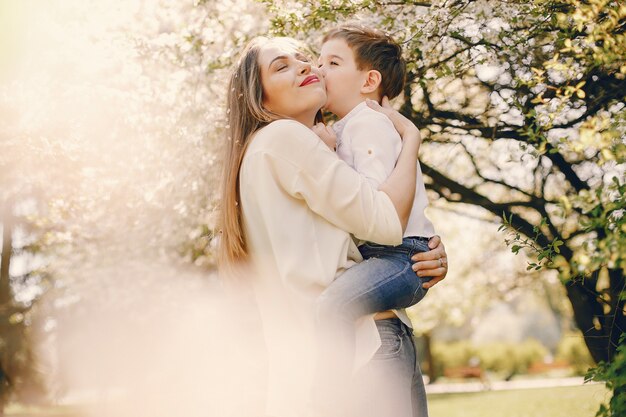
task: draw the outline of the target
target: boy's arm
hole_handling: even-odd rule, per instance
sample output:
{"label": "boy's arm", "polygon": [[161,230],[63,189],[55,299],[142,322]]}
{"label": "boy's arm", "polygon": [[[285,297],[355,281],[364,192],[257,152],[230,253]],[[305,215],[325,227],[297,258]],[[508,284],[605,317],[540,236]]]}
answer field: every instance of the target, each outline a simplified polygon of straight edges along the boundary
{"label": "boy's arm", "polygon": [[387,179],[395,167],[397,158],[402,147],[400,137],[390,120],[384,114],[370,111],[365,114],[358,116],[349,122],[344,129],[344,135],[350,135],[355,170],[367,178],[372,185],[377,188]]}
{"label": "boy's arm", "polygon": [[397,132],[402,136],[402,149],[397,159],[395,168],[379,189],[388,194],[393,201],[402,223],[403,229],[405,229],[411,212],[415,196],[417,167],[417,158],[421,141],[421,136],[416,126],[408,119],[390,106],[388,99],[385,96],[382,101],[382,106],[373,100],[366,100],[367,105],[374,110],[387,116],[392,123]]}

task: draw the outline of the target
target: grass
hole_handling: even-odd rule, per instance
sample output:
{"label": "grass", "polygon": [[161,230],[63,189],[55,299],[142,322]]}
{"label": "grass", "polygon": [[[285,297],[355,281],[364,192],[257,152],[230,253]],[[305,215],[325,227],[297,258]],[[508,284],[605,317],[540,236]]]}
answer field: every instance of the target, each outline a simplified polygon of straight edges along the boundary
{"label": "grass", "polygon": [[76,417],[80,416],[79,410],[76,407],[64,406],[38,407],[34,406],[26,406],[18,404],[10,404],[5,410],[5,416],[8,417]]}
{"label": "grass", "polygon": [[610,395],[603,384],[595,384],[572,387],[565,387],[500,391],[488,391],[475,393],[453,394],[433,394],[428,396],[429,413],[430,417],[594,417],[601,403],[607,403]]}
{"label": "grass", "polygon": [[[433,394],[428,396],[429,413],[431,417],[594,417],[601,402],[607,402],[609,398],[609,393],[602,384],[596,384],[571,387],[566,387],[501,391],[489,391],[474,393],[452,394]],[[12,405],[5,410],[5,417],[77,417],[81,415],[78,409],[73,407],[57,407],[43,408]]]}

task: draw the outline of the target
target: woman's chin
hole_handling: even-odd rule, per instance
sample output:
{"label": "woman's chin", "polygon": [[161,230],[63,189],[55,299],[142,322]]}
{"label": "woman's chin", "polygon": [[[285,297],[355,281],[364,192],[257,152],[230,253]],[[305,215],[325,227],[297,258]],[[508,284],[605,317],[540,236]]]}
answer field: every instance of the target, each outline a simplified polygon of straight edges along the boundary
{"label": "woman's chin", "polygon": [[323,108],[326,105],[327,101],[327,97],[325,89],[322,89],[319,95],[318,106],[318,110]]}

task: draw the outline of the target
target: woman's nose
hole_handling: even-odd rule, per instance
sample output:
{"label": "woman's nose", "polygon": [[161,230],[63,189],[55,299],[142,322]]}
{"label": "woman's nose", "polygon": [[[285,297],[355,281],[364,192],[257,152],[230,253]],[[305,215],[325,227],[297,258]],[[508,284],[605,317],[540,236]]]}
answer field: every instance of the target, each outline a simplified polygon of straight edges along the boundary
{"label": "woman's nose", "polygon": [[303,75],[309,73],[311,70],[311,64],[306,62],[303,62],[300,68],[300,74]]}

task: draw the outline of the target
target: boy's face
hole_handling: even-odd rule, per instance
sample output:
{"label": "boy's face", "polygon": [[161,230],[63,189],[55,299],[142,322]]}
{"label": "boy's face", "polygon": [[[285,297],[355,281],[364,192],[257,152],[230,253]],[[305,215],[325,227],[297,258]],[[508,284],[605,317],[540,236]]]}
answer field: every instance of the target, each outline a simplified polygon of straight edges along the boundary
{"label": "boy's face", "polygon": [[327,110],[335,114],[341,119],[353,108],[365,99],[361,94],[361,89],[365,82],[367,75],[367,70],[358,70],[353,51],[344,39],[336,38],[329,40],[322,45],[321,51],[318,63],[326,82],[327,100],[325,107]]}

